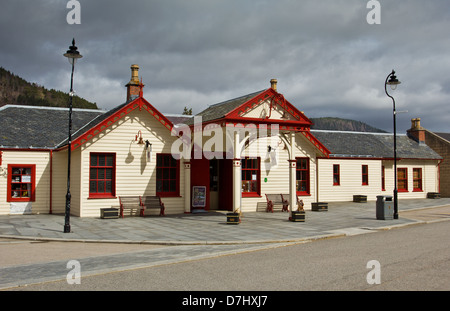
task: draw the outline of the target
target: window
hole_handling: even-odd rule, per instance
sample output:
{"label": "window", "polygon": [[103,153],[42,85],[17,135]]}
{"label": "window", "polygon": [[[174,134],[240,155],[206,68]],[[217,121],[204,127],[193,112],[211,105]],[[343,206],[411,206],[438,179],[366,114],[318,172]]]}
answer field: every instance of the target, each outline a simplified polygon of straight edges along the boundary
{"label": "window", "polygon": [[368,165],[362,165],[362,185],[368,185],[369,183],[368,169]]}
{"label": "window", "polygon": [[89,187],[89,198],[102,198],[115,197],[115,154],[111,153],[90,153],[90,164]]}
{"label": "window", "polygon": [[335,164],[334,166],[333,164],[333,185],[340,185],[340,165]]}
{"label": "window", "polygon": [[242,178],[242,196],[259,196],[260,190],[260,158],[251,158],[245,157],[247,158],[241,159]]}
{"label": "window", "polygon": [[35,201],[35,165],[25,165],[21,164],[17,165],[10,164],[8,167],[7,202],[30,202]]}
{"label": "window", "polygon": [[296,161],[296,190],[298,195],[309,195],[310,193],[310,177],[309,158],[297,158]]}
{"label": "window", "polygon": [[157,154],[156,173],[156,194],[160,196],[179,196],[179,160],[174,159],[171,154]]}
{"label": "window", "polygon": [[397,171],[397,187],[399,192],[407,192],[408,190],[408,189],[407,168],[398,168]]}
{"label": "window", "polygon": [[385,188],[385,166],[382,166],[381,177],[382,192],[383,191],[387,190]]}
{"label": "window", "polygon": [[422,169],[420,168],[413,168],[413,191],[417,191],[419,192],[423,190],[422,187]]}

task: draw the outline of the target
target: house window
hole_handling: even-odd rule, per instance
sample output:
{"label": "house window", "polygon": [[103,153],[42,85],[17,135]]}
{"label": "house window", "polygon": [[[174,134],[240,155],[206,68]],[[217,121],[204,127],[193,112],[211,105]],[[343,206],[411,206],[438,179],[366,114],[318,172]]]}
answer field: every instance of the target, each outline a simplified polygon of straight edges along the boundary
{"label": "house window", "polygon": [[17,165],[11,164],[8,167],[7,202],[30,202],[35,201],[35,165],[25,165],[21,164]]}
{"label": "house window", "polygon": [[309,158],[297,158],[296,161],[296,187],[297,195],[309,195],[310,193],[310,177]]}
{"label": "house window", "polygon": [[89,187],[89,197],[94,198],[102,198],[115,197],[115,169],[116,167],[115,154],[111,153],[90,153],[90,164]]}
{"label": "house window", "polygon": [[247,158],[241,159],[242,178],[242,196],[260,196],[260,158],[251,158],[245,157]]}
{"label": "house window", "polygon": [[397,187],[399,192],[407,192],[408,190],[408,183],[407,172],[407,168],[398,168],[397,171]]}
{"label": "house window", "polygon": [[334,165],[333,166],[333,185],[338,186],[336,185],[340,185],[340,165],[336,164]]}
{"label": "house window", "polygon": [[417,192],[423,191],[422,186],[422,169],[420,168],[413,168],[413,191],[419,191]]}
{"label": "house window", "polygon": [[385,188],[385,168],[386,167],[382,166],[381,175],[381,181],[382,191],[383,191],[387,190]]}
{"label": "house window", "polygon": [[174,159],[171,154],[157,154],[156,169],[156,195],[161,196],[179,196],[179,160]]}
{"label": "house window", "polygon": [[368,185],[369,183],[368,169],[368,165],[362,165],[362,185]]}

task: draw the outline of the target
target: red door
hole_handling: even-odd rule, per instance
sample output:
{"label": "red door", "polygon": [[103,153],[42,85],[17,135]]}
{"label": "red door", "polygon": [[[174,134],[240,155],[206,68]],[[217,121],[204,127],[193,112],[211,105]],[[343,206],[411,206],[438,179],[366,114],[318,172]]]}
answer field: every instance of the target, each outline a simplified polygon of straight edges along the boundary
{"label": "red door", "polygon": [[207,159],[204,158],[200,159],[192,159],[191,162],[191,198],[193,197],[192,190],[194,186],[202,186],[206,187],[206,200],[204,208],[199,206],[193,207],[191,199],[191,213],[194,210],[198,210],[202,209],[209,210],[210,208],[210,197],[209,193],[210,189],[210,178],[209,173],[210,175],[209,160]]}

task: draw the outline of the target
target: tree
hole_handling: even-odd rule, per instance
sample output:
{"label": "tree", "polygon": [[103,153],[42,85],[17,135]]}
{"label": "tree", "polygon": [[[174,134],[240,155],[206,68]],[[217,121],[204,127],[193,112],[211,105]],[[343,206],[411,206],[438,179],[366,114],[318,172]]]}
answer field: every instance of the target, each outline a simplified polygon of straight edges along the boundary
{"label": "tree", "polygon": [[185,105],[183,113],[181,114],[186,115],[192,115],[192,108],[190,108],[188,109]]}

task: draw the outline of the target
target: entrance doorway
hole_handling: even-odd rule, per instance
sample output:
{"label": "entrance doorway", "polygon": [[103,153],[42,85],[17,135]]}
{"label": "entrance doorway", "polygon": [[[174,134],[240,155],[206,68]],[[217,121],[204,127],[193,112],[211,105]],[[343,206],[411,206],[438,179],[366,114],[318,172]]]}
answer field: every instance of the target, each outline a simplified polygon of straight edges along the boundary
{"label": "entrance doorway", "polygon": [[205,207],[193,207],[191,201],[191,211],[195,210],[204,209],[205,211],[210,210],[221,210],[232,211],[232,159],[216,159],[216,158],[209,160],[204,158],[202,159],[195,159],[191,160],[191,193],[192,191],[192,187],[197,186],[202,186],[206,188]]}

